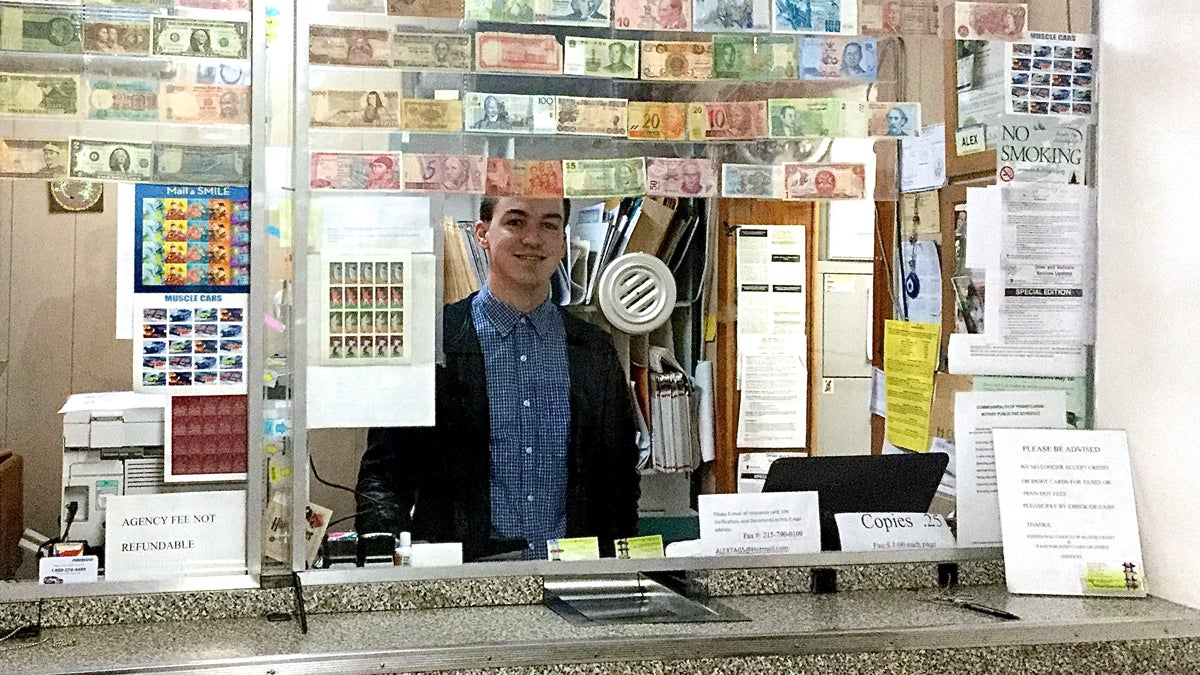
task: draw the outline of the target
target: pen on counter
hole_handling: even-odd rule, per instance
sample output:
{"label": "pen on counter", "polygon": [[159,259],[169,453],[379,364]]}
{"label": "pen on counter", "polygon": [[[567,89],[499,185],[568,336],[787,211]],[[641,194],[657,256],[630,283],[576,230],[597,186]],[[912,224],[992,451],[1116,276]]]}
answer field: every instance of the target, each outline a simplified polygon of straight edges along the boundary
{"label": "pen on counter", "polygon": [[942,596],[937,598],[937,601],[961,607],[971,611],[1007,620],[1020,620],[1019,616],[1007,611],[964,598],[949,596]]}

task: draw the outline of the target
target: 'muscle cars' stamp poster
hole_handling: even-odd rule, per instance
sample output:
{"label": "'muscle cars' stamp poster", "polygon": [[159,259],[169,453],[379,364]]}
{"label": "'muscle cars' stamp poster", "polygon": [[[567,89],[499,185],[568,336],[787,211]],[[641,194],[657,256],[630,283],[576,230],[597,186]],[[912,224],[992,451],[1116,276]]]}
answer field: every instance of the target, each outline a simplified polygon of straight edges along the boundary
{"label": "'muscle cars' stamp poster", "polygon": [[174,395],[243,394],[247,393],[246,374],[246,337],[248,296],[244,293],[136,293],[134,297],[134,350],[133,357],[134,389],[141,392]]}

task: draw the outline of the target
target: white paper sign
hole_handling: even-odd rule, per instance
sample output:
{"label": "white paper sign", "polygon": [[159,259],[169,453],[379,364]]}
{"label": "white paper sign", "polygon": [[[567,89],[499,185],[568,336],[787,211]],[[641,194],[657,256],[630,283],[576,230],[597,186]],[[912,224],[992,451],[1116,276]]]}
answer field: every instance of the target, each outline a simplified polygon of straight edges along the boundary
{"label": "white paper sign", "polygon": [[957,531],[959,545],[965,547],[1000,546],[1001,534],[992,430],[996,428],[1062,428],[1066,426],[1065,392],[1060,391],[960,392],[956,394],[954,412],[956,454],[957,508]]}
{"label": "white paper sign", "polygon": [[39,569],[38,584],[46,585],[96,582],[98,577],[98,557],[94,555],[70,557],[46,557],[39,560]]}
{"label": "white paper sign", "polygon": [[117,581],[158,579],[207,575],[245,573],[246,495],[244,491],[212,491],[141,495],[112,495],[108,497],[106,519],[106,579]]}
{"label": "white paper sign", "polygon": [[1125,431],[1104,431],[997,429],[993,431],[1007,584],[1009,592],[1034,594],[1146,596],[1146,588]]}
{"label": "white paper sign", "polygon": [[699,515],[702,555],[743,555],[786,554],[820,552],[821,548],[818,496],[816,492],[783,492],[779,493],[700,495],[699,500]]}
{"label": "white paper sign", "polygon": [[808,457],[807,453],[795,452],[744,452],[739,454],[737,474],[738,478],[738,493],[761,493],[771,465],[776,459],[795,457]]}
{"label": "white paper sign", "polygon": [[842,551],[884,551],[952,548],[956,545],[954,537],[944,518],[940,514],[891,512],[887,513],[839,513],[835,515]]}

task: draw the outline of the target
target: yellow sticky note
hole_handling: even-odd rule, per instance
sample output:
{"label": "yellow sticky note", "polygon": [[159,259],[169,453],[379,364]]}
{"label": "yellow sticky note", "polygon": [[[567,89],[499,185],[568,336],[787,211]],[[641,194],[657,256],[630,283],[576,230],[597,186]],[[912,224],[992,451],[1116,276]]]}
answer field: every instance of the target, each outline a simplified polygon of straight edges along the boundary
{"label": "yellow sticky note", "polygon": [[930,441],[929,430],[935,372],[938,356],[940,325],[890,320],[885,322],[884,357],[884,369],[886,400],[886,423],[887,441],[898,447],[920,452],[928,452]]}
{"label": "yellow sticky note", "polygon": [[567,561],[599,559],[598,537],[581,537],[579,538],[564,538],[547,540],[548,559],[552,561]]}
{"label": "yellow sticky note", "polygon": [[704,342],[712,342],[716,340],[717,332],[717,320],[715,315],[710,315],[705,317],[704,334]]}
{"label": "yellow sticky note", "polygon": [[663,540],[661,535],[644,536],[614,540],[614,546],[617,559],[631,559],[660,558],[665,557]]}

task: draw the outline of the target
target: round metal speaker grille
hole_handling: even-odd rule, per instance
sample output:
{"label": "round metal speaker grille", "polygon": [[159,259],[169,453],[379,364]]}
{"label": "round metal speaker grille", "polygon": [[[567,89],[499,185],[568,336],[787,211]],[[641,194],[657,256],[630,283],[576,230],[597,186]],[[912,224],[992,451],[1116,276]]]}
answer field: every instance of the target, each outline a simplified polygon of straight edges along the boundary
{"label": "round metal speaker grille", "polygon": [[600,277],[598,290],[600,307],[610,323],[623,332],[635,335],[649,333],[666,322],[674,308],[676,297],[676,286],[669,269],[659,258],[643,253],[629,253],[621,256],[608,265]]}

